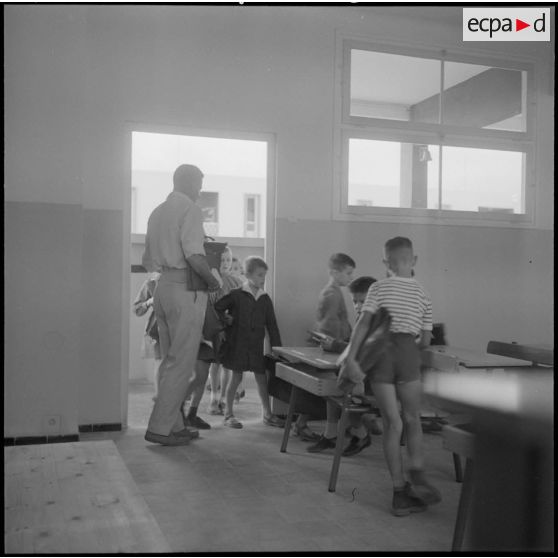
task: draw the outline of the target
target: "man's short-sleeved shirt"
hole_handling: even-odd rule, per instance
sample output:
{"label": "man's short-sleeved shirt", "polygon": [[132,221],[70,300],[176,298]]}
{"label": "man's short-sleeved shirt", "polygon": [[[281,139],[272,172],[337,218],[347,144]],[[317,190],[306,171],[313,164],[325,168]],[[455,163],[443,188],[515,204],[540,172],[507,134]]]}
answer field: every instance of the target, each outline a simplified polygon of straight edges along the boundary
{"label": "man's short-sleeved shirt", "polygon": [[201,208],[194,203],[190,198],[181,192],[172,191],[165,201],[156,208],[149,217],[145,242],[145,250],[142,261],[143,265],[150,271],[159,271],[164,268],[183,269],[187,267],[186,259],[195,254],[205,255],[204,244],[203,214]]}
{"label": "man's short-sleeved shirt", "polygon": [[381,307],[386,308],[391,316],[391,322],[390,331],[397,333],[408,333],[416,336],[423,330],[432,331],[432,303],[430,297],[423,287],[413,278],[406,278],[394,276],[378,281],[371,285],[361,311],[366,311],[374,313]]}

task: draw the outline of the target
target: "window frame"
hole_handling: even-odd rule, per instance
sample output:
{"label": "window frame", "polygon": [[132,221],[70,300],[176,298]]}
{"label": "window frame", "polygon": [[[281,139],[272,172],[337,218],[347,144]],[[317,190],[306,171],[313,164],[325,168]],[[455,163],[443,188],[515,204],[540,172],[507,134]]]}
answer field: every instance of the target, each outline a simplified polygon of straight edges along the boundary
{"label": "window frame", "polygon": [[[344,220],[490,226],[529,226],[534,224],[535,192],[535,111],[535,61],[514,58],[508,59],[462,51],[458,52],[442,49],[431,49],[391,43],[380,43],[363,39],[350,38],[340,35],[338,39],[337,57],[336,112],[334,136],[335,146],[334,171],[333,220]],[[524,182],[524,213],[514,214],[450,210],[446,209],[404,208],[369,206],[352,206],[348,204],[348,178],[349,138],[394,141],[408,143],[516,151],[525,153]],[[355,49],[414,57],[482,65],[526,72],[526,130],[522,132],[479,128],[462,126],[402,121],[350,115],[351,50]]]}
{"label": "window frame", "polygon": [[[244,238],[258,238],[260,235],[260,226],[261,218],[260,220],[261,200],[261,194],[251,194],[245,193],[244,196],[243,218]],[[248,202],[250,199],[254,199],[254,215],[255,219],[252,221],[248,221]],[[254,236],[249,236],[247,228],[249,223],[253,223],[254,227]]]}

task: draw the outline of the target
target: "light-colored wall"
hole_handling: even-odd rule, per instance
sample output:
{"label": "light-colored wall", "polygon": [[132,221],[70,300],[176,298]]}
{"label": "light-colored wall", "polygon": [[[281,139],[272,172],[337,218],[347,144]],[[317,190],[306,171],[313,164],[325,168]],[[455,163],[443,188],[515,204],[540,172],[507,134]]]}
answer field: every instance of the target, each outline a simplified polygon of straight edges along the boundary
{"label": "light-colored wall", "polygon": [[276,304],[285,340],[297,341],[301,322],[313,312],[316,294],[325,279],[324,264],[331,250],[346,250],[377,276],[378,251],[383,241],[395,232],[406,231],[415,238],[420,261],[418,272],[435,296],[436,312],[448,323],[450,340],[460,345],[479,349],[493,336],[543,342],[552,340],[553,120],[552,51],[540,43],[476,43],[472,49],[535,57],[539,66],[536,226],[531,230],[426,226],[402,227],[393,224],[332,222],[335,31],[382,40],[461,49],[460,28],[405,17],[411,11],[380,7],[40,5],[5,5],[5,121],[6,277],[5,436],[44,434],[43,415],[60,413],[65,434],[75,432],[78,424],[120,422],[123,396],[122,368],[128,369],[129,277],[124,270],[130,238],[125,235],[130,173],[130,130],[142,124],[273,134],[276,138],[277,200]]}

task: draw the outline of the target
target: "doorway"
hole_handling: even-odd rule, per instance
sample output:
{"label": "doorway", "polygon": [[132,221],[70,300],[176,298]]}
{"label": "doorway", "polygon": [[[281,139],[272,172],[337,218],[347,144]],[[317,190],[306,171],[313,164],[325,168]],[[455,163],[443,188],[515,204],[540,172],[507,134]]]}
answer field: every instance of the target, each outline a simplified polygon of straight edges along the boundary
{"label": "doorway", "polygon": [[204,174],[203,190],[197,203],[203,209],[205,234],[216,240],[227,243],[236,258],[242,262],[248,255],[257,255],[264,258],[270,267],[266,289],[272,295],[273,283],[275,200],[275,143],[272,135],[234,133],[228,134],[196,130],[181,130],[157,129],[134,126],[131,132],[131,156],[129,206],[129,278],[129,307],[128,365],[125,383],[128,394],[126,420],[127,426],[136,427],[145,426],[151,411],[155,363],[153,359],[145,357],[143,337],[147,316],[136,317],[130,310],[135,298],[148,275],[141,264],[148,218],[152,210],[166,199],[172,188],[172,176],[177,166],[184,163],[196,164]]}

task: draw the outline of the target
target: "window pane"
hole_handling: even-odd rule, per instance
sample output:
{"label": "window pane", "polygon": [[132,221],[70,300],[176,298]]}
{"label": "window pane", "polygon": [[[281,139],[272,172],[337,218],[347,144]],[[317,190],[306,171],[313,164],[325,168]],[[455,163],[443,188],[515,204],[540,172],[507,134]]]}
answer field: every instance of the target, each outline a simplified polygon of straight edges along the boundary
{"label": "window pane", "polygon": [[438,178],[438,146],[387,141],[367,140],[351,138],[349,144],[348,205],[403,208],[437,208],[439,199]]}
{"label": "window pane", "polygon": [[505,151],[444,146],[442,150],[442,201],[444,209],[464,211],[510,213],[525,213],[524,198],[524,153]]}
{"label": "window pane", "polygon": [[351,49],[350,90],[350,116],[370,117],[415,122],[439,123],[439,96],[441,85],[441,61],[435,60],[377,52]]}
{"label": "window pane", "polygon": [[526,132],[525,106],[526,72],[478,65],[453,62],[445,62],[444,67],[443,124]]}

